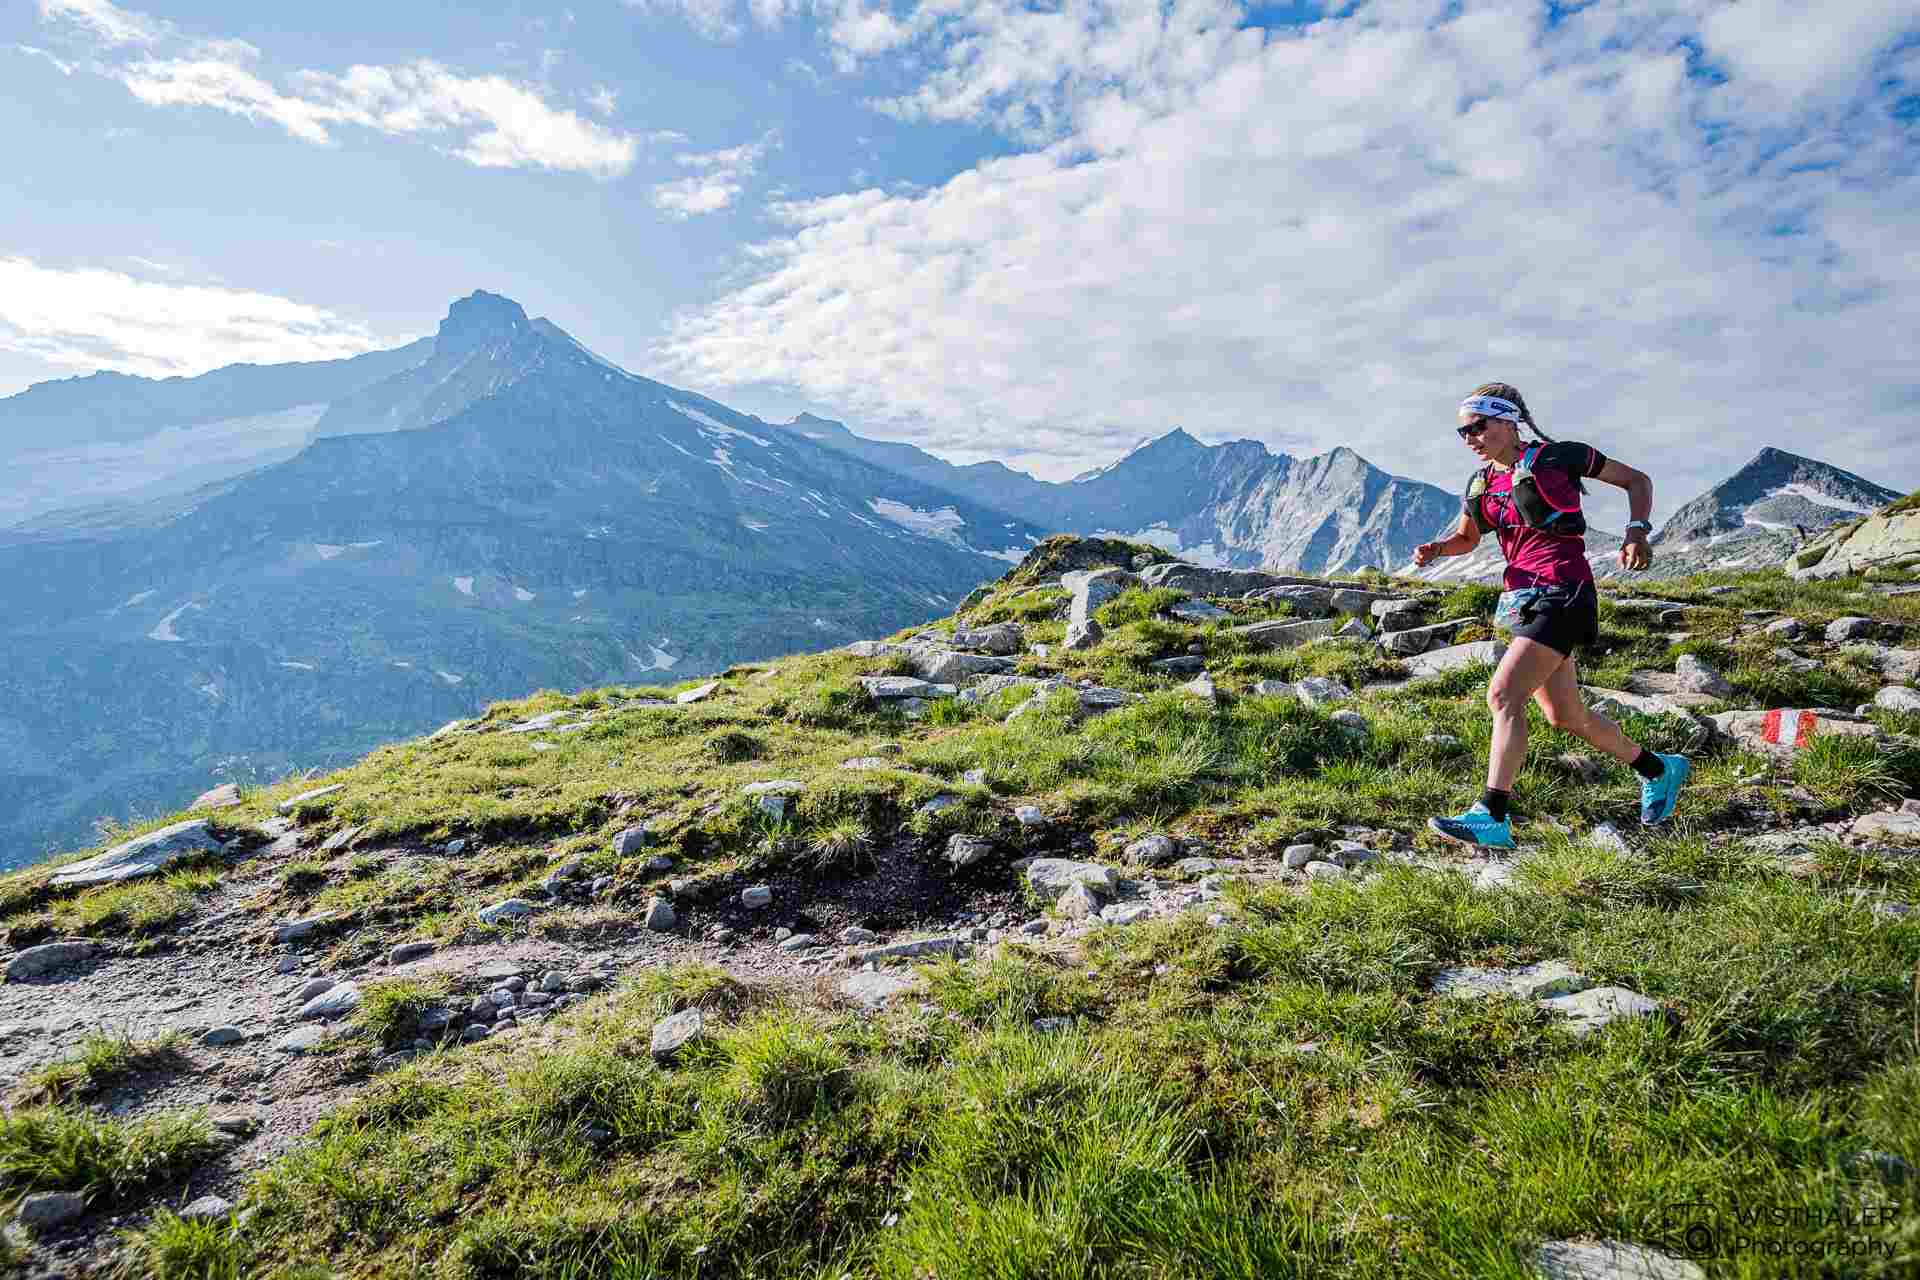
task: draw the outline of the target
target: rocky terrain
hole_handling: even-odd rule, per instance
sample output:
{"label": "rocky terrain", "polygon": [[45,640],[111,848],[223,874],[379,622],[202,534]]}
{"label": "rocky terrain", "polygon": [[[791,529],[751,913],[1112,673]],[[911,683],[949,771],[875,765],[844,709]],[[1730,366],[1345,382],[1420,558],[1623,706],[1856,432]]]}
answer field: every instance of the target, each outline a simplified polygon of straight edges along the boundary
{"label": "rocky terrain", "polygon": [[[1912,1107],[1920,923],[1920,580],[1883,572],[1802,582],[1750,572],[1606,591],[1601,646],[1581,667],[1588,700],[1656,749],[1689,752],[1697,770],[1670,830],[1641,830],[1632,775],[1541,720],[1515,796],[1520,850],[1488,857],[1436,843],[1422,824],[1475,796],[1490,728],[1482,691],[1500,648],[1485,587],[1218,569],[1113,540],[1053,538],[936,623],[694,681],[534,694],[318,777],[213,789],[189,807],[0,882],[0,1060],[12,1103],[0,1125],[0,1178],[17,1202],[7,1256],[28,1275],[411,1275],[421,1258],[452,1276],[1029,1274],[1068,1257],[1071,1274],[1349,1275],[1758,1276],[1841,1275],[1905,1275],[1920,1256],[1920,1228],[1899,1209],[1920,1148]],[[1738,1256],[1669,1207],[1724,1199],[1828,1215]]]}

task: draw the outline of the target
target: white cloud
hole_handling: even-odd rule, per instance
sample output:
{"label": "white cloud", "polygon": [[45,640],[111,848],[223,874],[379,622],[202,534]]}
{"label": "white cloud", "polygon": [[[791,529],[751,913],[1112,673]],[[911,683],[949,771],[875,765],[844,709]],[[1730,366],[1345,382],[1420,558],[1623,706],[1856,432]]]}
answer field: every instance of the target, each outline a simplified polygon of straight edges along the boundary
{"label": "white cloud", "polygon": [[628,7],[644,12],[659,14],[678,14],[703,35],[715,40],[732,41],[743,33],[743,25],[735,18],[736,8],[735,0],[624,0]]}
{"label": "white cloud", "polygon": [[0,349],[75,370],[108,369],[154,377],[197,374],[233,362],[267,363],[342,358],[389,344],[359,325],[324,309],[259,292],[146,280],[108,269],[47,267],[23,258],[0,258]]}
{"label": "white cloud", "polygon": [[59,57],[44,49],[30,45],[14,43],[4,47],[16,52],[40,59],[50,64],[64,76],[72,76],[77,69],[76,65]]}
{"label": "white cloud", "polygon": [[[609,178],[626,174],[635,162],[641,140],[549,103],[541,89],[497,75],[466,75],[424,58],[393,66],[354,65],[342,73],[309,70],[293,73],[285,87],[253,68],[261,52],[244,41],[218,39],[182,41],[172,24],[114,7],[103,0],[40,0],[45,19],[75,24],[105,46],[139,45],[145,52],[128,60],[100,62],[93,68],[121,82],[141,102],[162,107],[203,107],[277,126],[302,142],[332,146],[341,127],[364,128],[391,136],[415,136],[437,140],[448,153],[485,168],[543,168]],[[162,56],[156,46],[181,45]]]}
{"label": "white cloud", "polygon": [[598,114],[604,117],[610,117],[616,109],[619,95],[618,91],[604,85],[596,85],[586,98],[588,105]]}
{"label": "white cloud", "polygon": [[73,25],[83,29],[94,38],[109,45],[151,45],[169,36],[173,29],[170,23],[139,13],[121,9],[105,0],[38,0],[42,20]]}
{"label": "white cloud", "polygon": [[770,134],[760,141],[718,151],[680,154],[675,160],[680,166],[701,171],[695,175],[655,185],[650,194],[655,207],[677,220],[724,210],[734,203],[766,151],[778,142],[777,134]]}
{"label": "white cloud", "polygon": [[[1550,26],[1527,0],[1381,0],[1290,33],[1239,32],[1217,0],[1121,0],[1032,13],[1022,4],[951,0],[895,15],[926,39],[912,54],[930,72],[886,106],[897,114],[987,123],[1033,143],[1025,153],[987,161],[922,194],[864,191],[775,206],[786,231],[747,253],[747,281],[680,317],[659,354],[664,373],[705,385],[798,394],[959,457],[1045,458],[1053,475],[1104,461],[1143,432],[1178,422],[1209,438],[1253,436],[1296,449],[1349,445],[1391,469],[1452,485],[1469,461],[1448,429],[1458,396],[1489,377],[1520,384],[1549,433],[1582,437],[1661,469],[1666,510],[1768,443],[1805,446],[1873,475],[1910,444],[1920,353],[1920,264],[1911,231],[1920,185],[1908,133],[1884,108],[1904,90],[1882,88],[1891,19],[1853,25],[1852,43],[1775,36],[1770,61],[1714,26],[1719,0],[1595,0]],[[1819,101],[1756,118],[1742,103],[1817,82]],[[1728,79],[1688,76],[1687,40]]]}

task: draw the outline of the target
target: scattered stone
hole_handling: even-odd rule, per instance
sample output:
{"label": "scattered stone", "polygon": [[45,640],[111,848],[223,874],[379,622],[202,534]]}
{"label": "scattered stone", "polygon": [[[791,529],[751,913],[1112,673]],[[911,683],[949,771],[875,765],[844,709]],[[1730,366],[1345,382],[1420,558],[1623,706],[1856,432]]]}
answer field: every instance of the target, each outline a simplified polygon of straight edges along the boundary
{"label": "scattered stone", "polygon": [[1783,617],[1767,624],[1763,629],[1765,634],[1789,641],[1798,638],[1804,631],[1803,625],[1797,619],[1790,617]]}
{"label": "scattered stone", "polygon": [[1353,691],[1342,682],[1326,677],[1314,676],[1297,681],[1291,686],[1294,696],[1307,706],[1315,707],[1353,697]]}
{"label": "scattered stone", "polygon": [[556,970],[550,970],[543,975],[540,982],[540,990],[549,993],[563,993],[567,988],[567,979],[565,974]]}
{"label": "scattered stone", "polygon": [[1150,907],[1144,904],[1114,904],[1101,909],[1099,913],[1100,919],[1107,924],[1117,926],[1128,926],[1149,918],[1152,913]]}
{"label": "scattered stone", "polygon": [[948,935],[935,937],[898,941],[853,953],[853,961],[861,964],[884,959],[911,958],[958,953],[966,950],[971,940],[964,936]]}
{"label": "scattered stone", "polygon": [[765,885],[757,885],[742,889],[740,896],[741,905],[746,909],[755,910],[763,908],[771,904],[773,897],[772,889]]}
{"label": "scattered stone", "polygon": [[1019,624],[1010,621],[986,626],[956,628],[952,643],[956,648],[996,655],[1017,655],[1024,647],[1024,634]]}
{"label": "scattered stone", "polygon": [[1204,673],[1181,685],[1182,690],[1191,695],[1199,697],[1210,703],[1218,704],[1219,700],[1218,691],[1212,679]]}
{"label": "scattered stone", "polygon": [[949,793],[942,793],[936,795],[916,808],[917,814],[934,815],[962,804],[962,797]]}
{"label": "scattered stone", "polygon": [[1412,678],[1422,678],[1479,664],[1497,665],[1503,657],[1507,647],[1504,641],[1484,640],[1432,649],[1406,659],[1405,664]]}
{"label": "scattered stone", "polygon": [[467,846],[468,842],[466,838],[462,837],[449,841],[443,849],[448,856],[457,856],[463,852]]}
{"label": "scattered stone", "polygon": [[1695,1263],[1630,1243],[1610,1240],[1593,1241],[1555,1241],[1541,1245],[1535,1253],[1535,1268],[1540,1280],[1706,1280],[1706,1273]]}
{"label": "scattered stone", "polygon": [[1371,731],[1369,723],[1360,712],[1349,709],[1342,709],[1331,713],[1330,720],[1351,738],[1365,738]]}
{"label": "scattered stone", "polygon": [[431,941],[419,940],[399,944],[389,950],[387,958],[389,965],[399,966],[420,959],[436,951],[437,944]]}
{"label": "scattered stone", "polygon": [[300,1021],[330,1020],[352,1011],[360,1003],[361,993],[357,985],[351,982],[341,982],[303,1002],[295,1017]]}
{"label": "scattered stone", "polygon": [[1734,687],[1719,671],[1693,654],[1683,654],[1676,660],[1675,672],[1679,685],[1684,691],[1723,700],[1735,697]]}
{"label": "scattered stone", "polygon": [[852,945],[862,945],[877,942],[881,935],[871,930],[858,926],[849,926],[841,931],[839,939],[843,944]]}
{"label": "scattered stone", "polygon": [[476,915],[482,924],[491,925],[528,916],[536,910],[535,904],[526,899],[515,897],[478,909]]}
{"label": "scattered stone", "polygon": [[1854,835],[1870,839],[1885,839],[1907,842],[1920,842],[1920,814],[1896,809],[1865,814],[1855,820],[1851,829]]}
{"label": "scattered stone", "polygon": [[1087,884],[1103,895],[1109,895],[1117,889],[1118,877],[1114,869],[1102,865],[1057,858],[1037,858],[1027,865],[1025,873],[1028,884],[1043,895],[1056,895],[1074,884]]}
{"label": "scattered stone", "polygon": [[668,932],[675,928],[678,920],[674,908],[666,898],[657,896],[651,898],[648,902],[644,919],[644,925],[648,930],[658,932]]}
{"label": "scattered stone", "polygon": [[1412,656],[1449,645],[1467,623],[1468,619],[1458,619],[1436,624],[1391,631],[1383,630],[1377,641],[1382,650],[1395,656]]}
{"label": "scattered stone", "polygon": [[1095,619],[1089,617],[1070,623],[1060,646],[1063,651],[1072,652],[1082,652],[1097,648],[1104,638],[1104,630]]}
{"label": "scattered stone", "polygon": [[1560,961],[1546,961],[1519,968],[1494,968],[1466,966],[1443,969],[1436,975],[1433,988],[1434,994],[1465,998],[1481,998],[1496,995],[1535,1000],[1574,994],[1592,987],[1590,980]]}
{"label": "scattered stone", "polygon": [[655,1061],[664,1065],[672,1062],[687,1045],[703,1038],[705,1033],[705,1014],[699,1007],[692,1007],[676,1013],[656,1023],[651,1033],[650,1052]]}
{"label": "scattered stone", "polygon": [[947,850],[947,860],[957,868],[972,866],[990,857],[994,847],[991,841],[965,834],[956,834],[949,839]]}
{"label": "scattered stone", "polygon": [[777,943],[779,949],[784,952],[793,953],[813,948],[820,945],[815,935],[808,933],[796,933]]}
{"label": "scattered stone", "polygon": [[1825,637],[1831,644],[1868,638],[1873,632],[1876,625],[1873,619],[1859,616],[1843,616],[1829,623],[1825,630]]}
{"label": "scattered stone", "polygon": [[67,865],[53,875],[48,883],[55,886],[85,886],[119,882],[149,876],[183,857],[202,852],[220,852],[223,846],[212,834],[209,819],[195,819],[169,826],[126,841],[95,857]]}
{"label": "scattered stone", "polygon": [[1177,858],[1179,854],[1179,846],[1174,840],[1163,834],[1151,834],[1131,842],[1125,847],[1124,856],[1131,865],[1151,867],[1162,865]]}
{"label": "scattered stone", "polygon": [[1289,846],[1284,851],[1282,857],[1283,865],[1289,869],[1301,869],[1309,863],[1318,859],[1318,848],[1312,843],[1301,843]]}
{"label": "scattered stone", "polygon": [[921,982],[917,977],[895,971],[874,970],[858,972],[849,976],[839,984],[839,994],[866,1014],[879,1013],[897,999],[917,989]]}
{"label": "scattered stone", "polygon": [[720,681],[711,681],[684,691],[674,696],[674,703],[681,705],[688,705],[702,701],[713,695],[720,688]]}
{"label": "scattered stone", "polygon": [[177,1213],[180,1218],[190,1221],[210,1221],[226,1216],[232,1212],[234,1207],[231,1202],[216,1194],[206,1194],[194,1200]]}
{"label": "scattered stone", "polygon": [[229,782],[215,787],[199,795],[191,805],[191,809],[218,809],[238,806],[242,801],[237,784]]}
{"label": "scattered stone", "polygon": [[79,1217],[85,1212],[86,1202],[84,1196],[76,1192],[48,1191],[28,1194],[20,1203],[16,1212],[17,1221],[31,1232],[44,1232],[61,1226]]}
{"label": "scattered stone", "polygon": [[246,1038],[246,1032],[237,1026],[223,1025],[209,1029],[202,1037],[202,1044],[212,1047],[220,1047],[243,1042]]}
{"label": "scattered stone", "polygon": [[1130,589],[1143,585],[1143,579],[1117,567],[1094,570],[1070,572],[1062,576],[1061,584],[1071,595],[1069,623],[1092,622],[1091,615],[1106,603]]}
{"label": "scattered stone", "polygon": [[282,943],[302,940],[311,936],[333,921],[334,917],[327,915],[309,917],[282,921],[276,924],[274,931],[275,940]]}
{"label": "scattered stone", "polygon": [[1334,851],[1328,860],[1348,869],[1379,862],[1379,853],[1358,841],[1346,840],[1335,841]]}
{"label": "scattered stone", "polygon": [[1201,672],[1205,667],[1204,657],[1197,655],[1188,654],[1157,660],[1149,664],[1149,669],[1169,675],[1186,674],[1190,675]]}
{"label": "scattered stone", "polygon": [[1101,686],[1094,686],[1078,691],[1079,705],[1079,714],[1083,716],[1096,716],[1144,701],[1142,695],[1122,690]]}
{"label": "scattered stone", "polygon": [[1186,600],[1174,603],[1169,609],[1169,614],[1184,621],[1202,624],[1233,616],[1229,611],[1218,606],[1202,600]]}
{"label": "scattered stone", "polygon": [[1047,819],[1043,811],[1036,806],[1030,805],[1016,806],[1015,815],[1016,820],[1022,827],[1032,827],[1044,825]]}
{"label": "scattered stone", "polygon": [[99,944],[82,940],[63,940],[27,947],[15,954],[8,963],[7,978],[15,981],[38,977],[81,964],[96,957],[101,951]]}
{"label": "scattered stone", "polygon": [[321,1047],[329,1039],[329,1032],[325,1025],[317,1024],[297,1028],[280,1039],[274,1046],[279,1052],[296,1055],[307,1053]]}
{"label": "scattered stone", "polygon": [[1075,883],[1068,886],[1056,900],[1055,909],[1060,916],[1069,919],[1082,919],[1097,916],[1101,910],[1102,896],[1085,883]]}
{"label": "scattered stone", "polygon": [[1307,862],[1302,869],[1309,879],[1322,880],[1339,880],[1347,878],[1349,873],[1343,868],[1331,862],[1315,860]]}
{"label": "scattered stone", "polygon": [[1904,686],[1887,686],[1877,692],[1874,699],[1874,706],[1883,710],[1911,714],[1920,714],[1920,690]]}
{"label": "scattered stone", "polygon": [[1777,709],[1765,711],[1735,711],[1719,713],[1708,718],[1718,730],[1748,749],[1790,759],[1796,751],[1804,749],[1819,736],[1856,736],[1879,738],[1879,730],[1870,722],[1857,719],[1841,719],[1822,710],[1796,709]]}
{"label": "scattered stone", "polygon": [[1254,693],[1259,696],[1277,696],[1294,697],[1292,682],[1273,679],[1264,679],[1257,682],[1254,687]]}
{"label": "scattered stone", "polygon": [[475,1043],[488,1038],[491,1034],[491,1028],[484,1024],[475,1022],[465,1027],[461,1033],[462,1042]]}
{"label": "scattered stone", "polygon": [[1051,927],[1050,922],[1043,918],[1039,918],[1023,922],[1017,931],[1026,936],[1043,936],[1048,933]]}
{"label": "scattered stone", "polygon": [[333,853],[348,846],[364,829],[360,826],[348,826],[328,837],[319,847],[319,853]]}
{"label": "scattered stone", "polygon": [[345,784],[333,784],[308,791],[281,802],[277,807],[279,812],[289,815],[304,806],[329,797],[345,789]]}
{"label": "scattered stone", "polygon": [[1648,1016],[1659,1012],[1661,1007],[1657,1001],[1622,987],[1609,986],[1585,989],[1576,993],[1537,1001],[1540,1008],[1572,1018],[1568,1028],[1576,1037],[1585,1037],[1613,1022],[1624,1018]]}
{"label": "scattered stone", "polygon": [[615,835],[612,844],[613,852],[618,856],[625,857],[634,855],[651,846],[655,843],[654,835],[643,824],[626,828]]}

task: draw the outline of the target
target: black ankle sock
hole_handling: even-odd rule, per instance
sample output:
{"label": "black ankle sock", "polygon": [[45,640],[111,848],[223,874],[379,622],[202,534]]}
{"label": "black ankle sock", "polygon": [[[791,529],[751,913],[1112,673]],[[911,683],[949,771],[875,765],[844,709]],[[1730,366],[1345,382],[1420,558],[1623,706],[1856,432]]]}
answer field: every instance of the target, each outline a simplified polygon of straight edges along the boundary
{"label": "black ankle sock", "polygon": [[1631,762],[1630,767],[1643,778],[1649,781],[1657,780],[1663,775],[1665,766],[1661,759],[1655,754],[1643,748],[1638,756]]}
{"label": "black ankle sock", "polygon": [[1508,819],[1510,791],[1488,788],[1484,790],[1481,802],[1495,820],[1502,821]]}

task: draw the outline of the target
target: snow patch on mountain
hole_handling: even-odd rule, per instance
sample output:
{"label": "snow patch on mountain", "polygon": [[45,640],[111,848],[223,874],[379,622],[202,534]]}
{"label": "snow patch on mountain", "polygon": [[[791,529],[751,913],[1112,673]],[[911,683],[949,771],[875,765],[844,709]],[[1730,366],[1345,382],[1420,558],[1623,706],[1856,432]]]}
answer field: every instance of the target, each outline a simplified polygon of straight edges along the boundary
{"label": "snow patch on mountain", "polygon": [[762,447],[771,447],[772,441],[739,429],[723,422],[701,411],[668,399],[666,405],[676,412],[725,436],[742,438]]}
{"label": "snow patch on mountain", "polygon": [[182,604],[162,618],[147,634],[151,640],[168,643],[183,643],[185,639],[174,630],[173,623],[188,609],[201,609],[203,605],[190,601]]}
{"label": "snow patch on mountain", "polygon": [[1092,537],[1115,538],[1144,543],[1160,548],[1188,562],[1205,567],[1218,568],[1230,567],[1230,558],[1210,539],[1192,547],[1185,545],[1179,533],[1168,526],[1167,522],[1159,522],[1152,526],[1131,531],[1103,529],[1095,531]]}
{"label": "snow patch on mountain", "polygon": [[960,530],[966,526],[964,520],[951,505],[932,510],[922,510],[891,499],[877,498],[868,499],[868,508],[880,517],[913,533],[963,549],[969,549],[960,536]]}
{"label": "snow patch on mountain", "polygon": [[452,582],[455,589],[466,596],[472,597],[475,593],[474,585],[476,580],[470,576],[464,577],[453,577]]}

